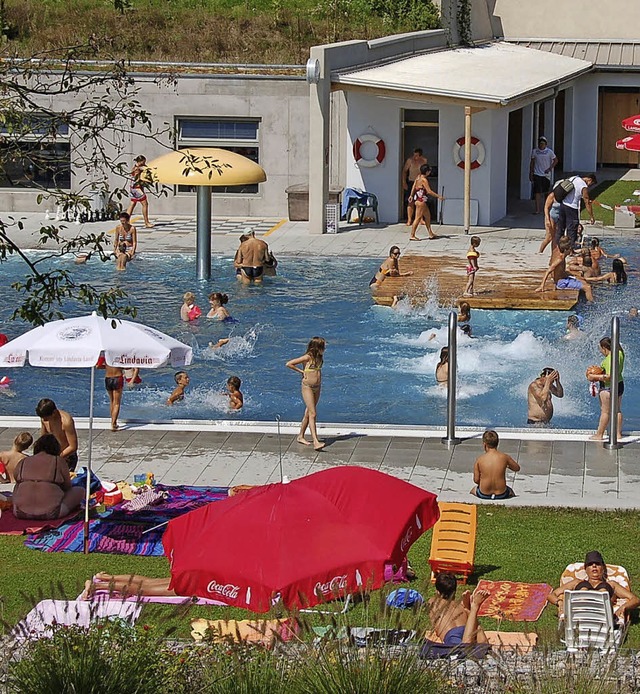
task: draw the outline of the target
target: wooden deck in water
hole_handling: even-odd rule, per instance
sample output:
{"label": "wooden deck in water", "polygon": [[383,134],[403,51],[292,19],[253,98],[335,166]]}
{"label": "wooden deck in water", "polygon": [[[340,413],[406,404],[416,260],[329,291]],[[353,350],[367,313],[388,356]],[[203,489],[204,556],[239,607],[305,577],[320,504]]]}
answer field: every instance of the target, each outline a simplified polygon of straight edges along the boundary
{"label": "wooden deck in water", "polygon": [[[440,303],[445,304],[467,301],[471,308],[492,309],[549,310],[571,310],[578,301],[578,290],[550,290],[539,294],[534,291],[543,278],[544,270],[527,268],[522,261],[512,256],[506,261],[506,267],[484,262],[484,257],[480,257],[480,268],[476,277],[473,297],[462,297],[466,282],[466,258],[435,254],[431,256],[403,255],[400,259],[401,272],[414,271],[410,277],[386,278],[382,284],[371,292],[377,304],[391,306],[394,296],[409,296],[415,304],[425,303],[432,293],[437,292]],[[550,279],[546,285],[552,287]],[[494,262],[500,259],[493,257]]]}

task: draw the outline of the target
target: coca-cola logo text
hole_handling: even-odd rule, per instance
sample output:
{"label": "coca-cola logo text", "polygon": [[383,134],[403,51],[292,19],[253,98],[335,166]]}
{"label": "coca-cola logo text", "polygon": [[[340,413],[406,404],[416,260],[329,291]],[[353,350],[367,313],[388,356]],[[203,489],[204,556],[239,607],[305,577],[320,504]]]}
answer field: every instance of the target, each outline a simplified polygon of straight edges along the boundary
{"label": "coca-cola logo text", "polygon": [[314,590],[317,594],[319,592],[325,595],[333,594],[346,588],[347,584],[347,574],[344,575],[336,576],[331,579],[331,580],[324,583],[317,582]]}
{"label": "coca-cola logo text", "polygon": [[404,552],[407,550],[410,545],[413,532],[413,526],[410,526],[402,539],[401,544],[401,551]]}
{"label": "coca-cola logo text", "polygon": [[211,581],[207,587],[207,592],[213,593],[217,593],[217,594],[227,598],[233,599],[237,598],[239,593],[240,587],[229,583],[227,584],[220,584],[215,581]]}

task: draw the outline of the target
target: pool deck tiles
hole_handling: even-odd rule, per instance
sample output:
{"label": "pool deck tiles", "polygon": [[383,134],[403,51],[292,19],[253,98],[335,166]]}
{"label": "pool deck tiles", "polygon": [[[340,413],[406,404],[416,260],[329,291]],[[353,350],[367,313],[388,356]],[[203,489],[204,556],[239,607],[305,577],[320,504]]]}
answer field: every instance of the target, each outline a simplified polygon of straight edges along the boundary
{"label": "pool deck tiles", "polygon": [[[298,444],[290,433],[283,433],[279,443],[277,434],[267,433],[164,430],[151,430],[132,424],[115,433],[108,430],[108,421],[97,421],[103,427],[94,431],[93,466],[99,477],[112,480],[133,479],[134,474],[153,472],[160,483],[223,486],[272,483],[280,480],[280,442],[282,449],[282,472],[291,480],[318,470],[339,465],[359,465],[383,471],[436,493],[442,500],[483,503],[469,494],[473,485],[472,472],[476,457],[483,452],[480,437],[467,438],[459,445],[449,448],[438,437],[350,435],[346,438],[325,436],[328,445],[322,453]],[[512,506],[553,506],[613,509],[622,508],[640,508],[638,453],[637,436],[618,451],[606,451],[601,445],[583,441],[534,441],[510,436],[502,438],[500,448],[521,464],[521,472],[507,474],[517,496],[503,503]],[[0,443],[5,445],[27,427],[0,427]],[[84,423],[79,423],[80,465],[86,463],[87,432]]]}

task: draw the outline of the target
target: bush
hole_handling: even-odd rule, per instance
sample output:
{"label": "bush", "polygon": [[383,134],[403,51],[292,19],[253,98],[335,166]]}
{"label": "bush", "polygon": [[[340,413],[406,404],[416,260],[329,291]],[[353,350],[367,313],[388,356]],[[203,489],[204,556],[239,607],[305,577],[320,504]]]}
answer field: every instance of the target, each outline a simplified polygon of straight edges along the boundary
{"label": "bush", "polygon": [[[160,639],[149,627],[135,628],[121,620],[97,622],[87,629],[74,626],[54,626],[51,638],[43,638],[27,645],[22,659],[10,666],[8,678],[9,691],[16,694],[35,694],[39,693],[68,694],[158,694],[160,683],[166,683],[169,665],[174,663],[164,644],[164,633]],[[179,687],[170,686],[165,690],[174,693],[181,692]]]}

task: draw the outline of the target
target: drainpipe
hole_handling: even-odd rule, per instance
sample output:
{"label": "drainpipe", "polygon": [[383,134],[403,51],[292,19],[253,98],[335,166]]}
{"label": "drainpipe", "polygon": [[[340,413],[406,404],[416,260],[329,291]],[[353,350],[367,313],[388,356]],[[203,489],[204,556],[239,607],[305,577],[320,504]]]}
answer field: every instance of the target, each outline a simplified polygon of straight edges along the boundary
{"label": "drainpipe", "polygon": [[457,363],[457,313],[453,311],[449,313],[448,328],[448,337],[449,363],[447,387],[447,436],[440,441],[449,448],[461,442],[455,435],[456,407]]}
{"label": "drainpipe", "polygon": [[618,401],[619,379],[620,381],[619,356],[620,349],[619,336],[620,322],[618,317],[613,317],[611,324],[611,366],[609,424],[609,438],[608,442],[604,443],[604,448],[610,450],[616,450],[622,448],[622,444],[618,442],[618,414],[619,410]]}

